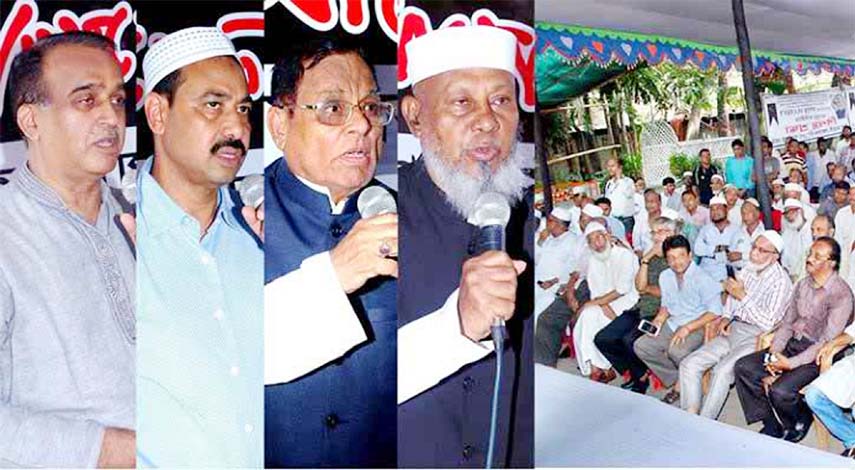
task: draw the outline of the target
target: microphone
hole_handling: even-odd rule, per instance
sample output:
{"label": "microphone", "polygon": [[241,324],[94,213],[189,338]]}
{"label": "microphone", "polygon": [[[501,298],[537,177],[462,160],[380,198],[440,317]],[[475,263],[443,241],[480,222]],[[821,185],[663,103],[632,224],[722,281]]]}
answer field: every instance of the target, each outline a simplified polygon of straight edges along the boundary
{"label": "microphone", "polygon": [[[510,217],[510,207],[506,198],[496,192],[487,192],[480,195],[476,201],[469,220],[474,225],[478,227],[475,243],[475,252],[479,254],[492,250],[505,251],[505,230]],[[498,407],[501,385],[503,352],[505,341],[508,337],[504,320],[495,316],[490,331],[496,354],[496,369],[492,394],[486,462],[486,468],[493,469],[493,462],[498,422]]]}
{"label": "microphone", "polygon": [[386,189],[381,186],[371,186],[364,189],[360,194],[357,200],[357,208],[362,218],[367,218],[379,215],[391,213],[397,213],[397,205],[395,199]]}
{"label": "microphone", "polygon": [[[505,197],[495,192],[488,192],[480,195],[476,200],[470,221],[479,228],[475,242],[475,252],[479,254],[490,250],[505,251],[505,230],[510,217],[510,205]],[[503,319],[496,317],[491,329],[495,342],[497,333],[503,339],[508,338]]]}
{"label": "microphone", "polygon": [[244,205],[256,209],[261,206],[264,200],[264,175],[260,174],[250,174],[235,184],[237,190]]}

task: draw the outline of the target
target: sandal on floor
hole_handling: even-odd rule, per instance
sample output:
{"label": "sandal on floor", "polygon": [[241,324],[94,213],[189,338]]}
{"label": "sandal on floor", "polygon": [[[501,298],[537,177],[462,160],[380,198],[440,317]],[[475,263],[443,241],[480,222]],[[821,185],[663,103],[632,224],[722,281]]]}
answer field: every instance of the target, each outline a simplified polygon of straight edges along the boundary
{"label": "sandal on floor", "polygon": [[672,405],[680,400],[680,392],[672,388],[662,399],[661,401],[667,404]]}

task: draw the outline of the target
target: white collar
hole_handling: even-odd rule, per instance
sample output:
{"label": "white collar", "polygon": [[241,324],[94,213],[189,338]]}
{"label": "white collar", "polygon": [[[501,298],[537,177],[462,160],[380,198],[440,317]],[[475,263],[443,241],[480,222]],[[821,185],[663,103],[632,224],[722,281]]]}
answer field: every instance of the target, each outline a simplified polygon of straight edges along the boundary
{"label": "white collar", "polygon": [[344,197],[337,205],[334,201],[327,187],[314,183],[302,177],[295,174],[294,176],[301,182],[309,188],[314,191],[327,196],[330,206],[332,215],[338,215],[342,213],[349,197]]}

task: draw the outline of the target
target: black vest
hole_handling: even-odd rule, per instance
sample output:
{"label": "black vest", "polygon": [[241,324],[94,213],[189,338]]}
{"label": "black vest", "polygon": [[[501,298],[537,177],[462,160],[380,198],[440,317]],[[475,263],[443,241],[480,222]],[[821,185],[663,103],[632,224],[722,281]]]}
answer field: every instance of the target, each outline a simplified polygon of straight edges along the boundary
{"label": "black vest", "polygon": [[[390,278],[374,278],[348,297],[367,333],[368,340],[341,358],[293,382],[265,387],[265,461],[267,467],[394,467],[396,463],[395,411],[396,407],[396,282]],[[265,169],[265,284],[296,269],[307,257],[333,248],[345,237],[360,217],[356,207],[357,193],[349,199],[342,214],[332,215],[328,198],[304,185],[289,170],[283,157]],[[299,314],[312,315],[311,310]],[[381,184],[373,180],[370,185]]]}
{"label": "black vest", "polygon": [[[398,324],[402,326],[440,308],[459,284],[463,262],[473,255],[476,229],[455,212],[430,178],[421,159],[399,169],[399,197],[400,211]],[[398,407],[398,464],[402,467],[481,467],[485,465],[489,426],[491,398],[496,364],[495,354],[491,353],[486,358],[466,366],[434,387]],[[533,467],[533,237],[535,224],[531,208],[532,194],[528,194],[513,210],[506,234],[507,250],[511,257],[528,262],[526,271],[520,276],[517,294],[517,310],[507,326],[510,337],[503,358],[502,392],[500,396],[498,427],[494,463],[500,467]]]}

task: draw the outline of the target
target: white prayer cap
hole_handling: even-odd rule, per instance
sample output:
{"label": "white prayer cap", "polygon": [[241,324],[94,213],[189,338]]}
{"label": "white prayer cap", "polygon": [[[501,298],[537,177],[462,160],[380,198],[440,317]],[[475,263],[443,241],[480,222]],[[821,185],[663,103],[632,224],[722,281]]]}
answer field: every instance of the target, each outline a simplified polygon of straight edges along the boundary
{"label": "white prayer cap", "polygon": [[604,212],[600,207],[593,204],[587,204],[582,208],[582,213],[590,217],[595,218],[599,218],[604,217]]}
{"label": "white prayer cap", "polygon": [[803,205],[802,204],[798,199],[792,198],[787,198],[784,204],[784,211],[788,210],[792,208],[803,209]]}
{"label": "white prayer cap", "polygon": [[596,222],[592,222],[587,225],[584,234],[585,238],[586,237],[591,234],[600,231],[605,232],[607,231],[605,227],[601,224]]}
{"label": "white prayer cap", "polygon": [[799,192],[803,191],[803,187],[796,183],[786,183],[784,187],[784,191],[787,192],[792,192],[797,191]]}
{"label": "white prayer cap", "polygon": [[573,196],[582,195],[587,195],[587,191],[584,185],[580,185],[573,187],[572,192]]}
{"label": "white prayer cap", "polygon": [[720,196],[715,196],[709,201],[709,205],[712,206],[718,204],[727,206],[727,202],[725,198]]}
{"label": "white prayer cap", "polygon": [[411,40],[405,45],[408,64],[408,76],[413,84],[443,73],[453,70],[475,68],[486,68],[503,70],[515,75],[517,40],[513,33],[497,27],[480,26],[447,27],[432,31]]}
{"label": "white prayer cap", "polygon": [[682,176],[684,177],[688,177],[693,176],[692,172],[690,171],[685,171]]}
{"label": "white prayer cap", "polygon": [[724,191],[726,191],[730,189],[736,190],[738,189],[735,185],[731,184],[726,184],[723,188]]}
{"label": "white prayer cap", "polygon": [[785,185],[784,181],[780,178],[777,178],[771,182],[772,185],[776,185],[785,186]]}
{"label": "white prayer cap", "polygon": [[571,212],[570,208],[565,205],[556,205],[550,213],[551,216],[562,221],[567,222],[571,222],[572,218],[571,217]]}
{"label": "white prayer cap", "polygon": [[668,208],[665,208],[661,210],[661,217],[664,217],[669,219],[673,221],[677,221],[680,218],[678,212],[672,209]]}
{"label": "white prayer cap", "polygon": [[753,237],[756,239],[762,237],[766,239],[775,247],[776,251],[780,254],[784,248],[784,241],[781,235],[777,232],[773,230],[766,230]]}
{"label": "white prayer cap", "polygon": [[752,197],[745,199],[745,202],[750,204],[760,209],[760,204],[758,200]]}
{"label": "white prayer cap", "polygon": [[717,179],[722,180],[720,181],[724,182],[724,177],[718,174],[714,174],[716,175],[712,175],[711,180],[711,181]]}
{"label": "white prayer cap", "polygon": [[190,27],[173,32],[164,37],[151,46],[143,61],[143,72],[145,84],[144,96],[148,95],[157,84],[171,73],[193,63],[211,58],[223,56],[232,56],[237,58],[236,52],[232,43],[225,34],[215,27]]}

